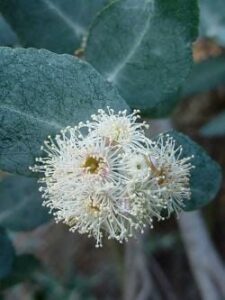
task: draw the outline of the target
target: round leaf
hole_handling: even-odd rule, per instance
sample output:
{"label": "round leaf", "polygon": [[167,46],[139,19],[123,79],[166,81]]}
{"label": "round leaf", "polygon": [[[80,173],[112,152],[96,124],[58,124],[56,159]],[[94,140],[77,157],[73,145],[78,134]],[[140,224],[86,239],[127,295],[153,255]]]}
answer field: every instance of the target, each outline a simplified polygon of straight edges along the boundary
{"label": "round leaf", "polygon": [[192,63],[192,43],[197,35],[198,13],[197,1],[175,0],[171,1],[159,0],[121,0],[113,2],[100,13],[93,23],[89,33],[86,51],[86,59],[107,78],[107,80],[117,86],[124,99],[134,108],[138,108],[152,117],[159,117],[167,115],[170,113],[177,101],[175,95],[189,73]]}

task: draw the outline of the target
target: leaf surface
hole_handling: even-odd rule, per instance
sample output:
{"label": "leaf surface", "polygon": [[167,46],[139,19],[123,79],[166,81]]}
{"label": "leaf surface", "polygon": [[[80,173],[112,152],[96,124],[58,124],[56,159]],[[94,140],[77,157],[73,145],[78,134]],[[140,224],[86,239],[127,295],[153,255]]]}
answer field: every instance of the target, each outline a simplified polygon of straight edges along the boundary
{"label": "leaf surface", "polygon": [[40,194],[38,190],[37,180],[32,178],[28,178],[21,176],[9,176],[0,183],[0,193],[1,197],[0,206],[0,226],[15,231],[25,231],[32,230],[41,225],[49,221],[51,218],[46,208],[42,207],[42,200]]}
{"label": "leaf surface", "polygon": [[190,184],[192,195],[190,201],[187,201],[185,210],[190,211],[198,209],[210,203],[214,199],[218,192],[220,188],[222,181],[222,174],[220,166],[206,153],[204,149],[193,141],[187,136],[181,133],[175,132],[177,131],[173,131],[168,133],[176,140],[178,146],[182,145],[183,149],[182,156],[187,157],[194,155],[194,157],[191,161],[195,168],[191,170],[191,175]]}
{"label": "leaf surface", "polygon": [[182,84],[189,74],[192,63],[192,43],[195,39],[197,35],[198,21],[198,8],[197,1],[175,0],[170,1],[160,0],[121,0],[113,2],[103,10],[97,17],[93,23],[88,36],[86,52],[86,59],[107,78],[107,80],[117,86],[121,94],[131,107],[140,109],[147,115],[151,117],[160,117],[168,115],[172,110],[177,102],[178,98],[176,96],[178,89]]}
{"label": "leaf surface", "polygon": [[80,47],[82,38],[87,32],[87,28],[96,14],[109,0],[27,0],[0,0],[0,10],[17,34],[20,40],[21,44],[25,47],[45,48],[58,53],[66,53],[73,54],[76,49]]}
{"label": "leaf surface", "polygon": [[129,109],[124,101],[110,83],[106,82],[98,72],[87,63],[77,59],[69,55],[59,55],[46,50],[0,48],[0,158],[0,169],[13,173],[28,175],[30,174],[28,167],[34,164],[34,158],[38,157],[42,154],[40,148],[47,136],[57,134],[63,127],[76,125],[80,121],[85,121],[89,119],[91,114],[96,113],[97,109],[109,106],[117,110]]}

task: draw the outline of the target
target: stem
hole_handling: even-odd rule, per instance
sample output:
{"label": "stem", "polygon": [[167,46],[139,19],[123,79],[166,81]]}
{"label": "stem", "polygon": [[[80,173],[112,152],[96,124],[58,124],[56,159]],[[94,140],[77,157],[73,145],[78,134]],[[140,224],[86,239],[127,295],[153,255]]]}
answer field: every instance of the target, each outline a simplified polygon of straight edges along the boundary
{"label": "stem", "polygon": [[123,299],[126,300],[134,300],[137,292],[137,278],[135,262],[136,253],[137,251],[136,246],[133,240],[129,240],[125,246],[125,261],[124,288],[124,292]]}
{"label": "stem", "polygon": [[152,277],[148,269],[148,262],[145,255],[142,245],[143,245],[143,240],[142,236],[138,236],[137,240],[131,240],[126,244],[125,263],[125,280],[123,300],[148,300],[150,299],[159,300],[161,299],[154,285]]}

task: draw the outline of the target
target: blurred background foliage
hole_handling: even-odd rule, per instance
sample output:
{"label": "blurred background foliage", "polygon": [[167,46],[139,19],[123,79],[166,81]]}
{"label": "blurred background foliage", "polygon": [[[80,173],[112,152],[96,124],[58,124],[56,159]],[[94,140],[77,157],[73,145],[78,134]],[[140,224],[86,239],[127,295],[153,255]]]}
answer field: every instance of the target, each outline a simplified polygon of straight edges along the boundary
{"label": "blurred background foliage", "polygon": [[[94,249],[92,241],[76,234],[72,234],[61,224],[55,226],[45,208],[40,205],[41,201],[34,179],[11,175],[0,172],[0,299],[9,300],[71,300],[122,299],[123,287],[126,282],[123,257],[125,248],[113,242],[107,242],[103,249]],[[200,0],[200,32],[198,40],[193,45],[194,64],[191,74],[180,91],[179,103],[171,116],[174,127],[190,136],[205,148],[216,161],[218,161],[225,171],[225,7],[225,0]],[[97,13],[110,2],[105,0],[87,1],[52,1],[0,0],[0,46],[45,48],[58,53],[68,53],[83,57],[87,32]],[[187,259],[186,253],[175,218],[159,224],[145,238],[143,249],[146,256],[146,265],[153,279],[153,288],[152,299],[209,300],[201,296]],[[212,238],[214,247],[218,250],[223,262],[225,258],[225,186],[224,181],[221,190],[215,201],[203,209],[208,232]],[[71,25],[75,22],[77,30]]]}

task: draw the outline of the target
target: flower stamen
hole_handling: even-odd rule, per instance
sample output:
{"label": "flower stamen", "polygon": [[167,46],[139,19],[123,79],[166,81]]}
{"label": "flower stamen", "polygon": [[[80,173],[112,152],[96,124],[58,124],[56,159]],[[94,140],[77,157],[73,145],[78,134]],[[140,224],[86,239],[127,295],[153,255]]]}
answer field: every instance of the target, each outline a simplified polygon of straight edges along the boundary
{"label": "flower stamen", "polygon": [[83,168],[87,170],[88,173],[93,174],[97,174],[101,171],[102,167],[104,164],[104,159],[101,157],[90,156],[92,155],[88,156],[82,166]]}
{"label": "flower stamen", "polygon": [[108,107],[108,111],[99,110],[97,115],[92,115],[92,120],[85,123],[81,122],[76,126],[63,129],[55,138],[48,137],[41,149],[44,153],[43,157],[35,159],[37,164],[30,168],[34,172],[42,173],[42,177],[39,181],[44,206],[48,207],[55,217],[56,223],[61,221],[69,226],[72,232],[77,231],[81,234],[85,234],[96,239],[96,247],[102,246],[103,233],[104,231],[109,239],[115,239],[121,243],[134,235],[136,231],[143,232],[147,224],[152,228],[153,219],[162,220],[166,219],[162,211],[168,210],[168,216],[174,212],[178,212],[185,206],[185,201],[189,200],[191,195],[190,184],[190,171],[193,167],[189,160],[193,157],[183,157],[182,147],[177,147],[174,139],[166,135],[162,136],[155,142],[146,137],[144,130],[148,125],[144,122],[138,124],[139,111],[135,111],[128,116],[126,110],[116,113]]}

